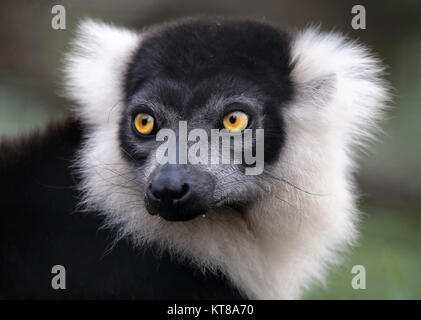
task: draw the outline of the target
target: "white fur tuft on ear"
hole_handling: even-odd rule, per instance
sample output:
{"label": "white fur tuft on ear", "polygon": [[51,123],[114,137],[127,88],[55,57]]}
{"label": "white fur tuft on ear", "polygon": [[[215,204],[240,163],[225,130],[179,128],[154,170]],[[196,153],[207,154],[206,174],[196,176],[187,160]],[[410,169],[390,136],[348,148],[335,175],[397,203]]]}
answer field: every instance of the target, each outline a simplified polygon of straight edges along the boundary
{"label": "white fur tuft on ear", "polygon": [[140,35],[128,30],[88,19],[80,23],[77,30],[77,35],[72,48],[65,58],[65,83],[67,96],[78,104],[75,111],[86,124],[92,125],[104,123],[108,118],[112,109],[123,100],[123,77],[130,58],[140,42]]}
{"label": "white fur tuft on ear", "polygon": [[322,33],[316,28],[310,28],[296,35],[292,45],[292,61],[294,65],[292,76],[299,88],[298,93],[303,96],[297,98],[308,117],[313,115],[305,104],[307,93],[311,93],[310,97],[325,121],[334,124],[339,128],[343,127],[346,140],[352,144],[361,144],[372,136],[373,130],[376,126],[377,121],[382,119],[389,97],[388,87],[382,78],[383,68],[379,60],[372,55],[369,50],[353,41],[349,41],[343,36],[337,33]]}

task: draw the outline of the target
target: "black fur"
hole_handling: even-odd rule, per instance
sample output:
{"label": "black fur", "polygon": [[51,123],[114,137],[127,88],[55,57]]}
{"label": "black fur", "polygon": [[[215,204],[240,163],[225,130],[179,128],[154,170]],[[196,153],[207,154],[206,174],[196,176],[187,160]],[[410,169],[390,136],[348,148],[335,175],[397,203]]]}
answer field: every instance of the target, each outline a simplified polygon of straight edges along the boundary
{"label": "black fur", "polygon": [[[229,19],[189,19],[184,21],[158,27],[147,34],[128,68],[125,83],[126,102],[128,107],[121,126],[121,139],[124,149],[130,152],[130,157],[133,158],[139,155],[131,151],[131,128],[129,124],[132,115],[146,106],[136,104],[136,97],[161,105],[178,113],[182,119],[189,120],[216,94],[223,94],[227,96],[247,93],[262,103],[263,110],[256,112],[255,116],[262,118],[265,131],[265,162],[271,164],[277,160],[285,139],[284,125],[281,110],[293,96],[293,87],[290,75],[292,67],[290,53],[290,40],[287,34],[268,24],[251,20]],[[208,124],[210,128],[219,128],[221,114],[209,115],[210,120]],[[164,116],[156,115],[161,128],[169,126]],[[138,165],[144,159],[139,159]],[[242,105],[236,109],[242,109]]]}
{"label": "black fur", "polygon": [[[82,213],[77,211],[78,194],[76,188],[78,179],[71,168],[76,152],[80,147],[82,140],[82,129],[78,122],[70,120],[63,124],[52,126],[44,133],[1,143],[0,152],[0,188],[1,202],[0,225],[0,298],[5,299],[85,299],[90,298],[113,299],[169,299],[174,298],[213,299],[240,298],[239,293],[230,287],[225,279],[219,275],[204,275],[194,267],[171,260],[165,252],[162,257],[158,257],[152,248],[140,251],[135,249],[128,243],[121,241],[108,253],[105,253],[114,236],[109,230],[100,230],[102,221],[95,212]],[[67,272],[67,290],[53,290],[51,286],[51,270],[54,265],[64,265]]]}

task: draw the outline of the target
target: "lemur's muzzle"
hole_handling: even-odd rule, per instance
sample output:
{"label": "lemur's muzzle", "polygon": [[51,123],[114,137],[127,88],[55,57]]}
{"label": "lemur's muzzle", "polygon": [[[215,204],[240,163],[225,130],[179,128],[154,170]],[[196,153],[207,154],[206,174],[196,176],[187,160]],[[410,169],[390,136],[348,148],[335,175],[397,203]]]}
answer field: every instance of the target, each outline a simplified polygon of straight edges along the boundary
{"label": "lemur's muzzle", "polygon": [[207,212],[213,202],[214,188],[215,184],[211,175],[191,165],[169,164],[165,164],[155,169],[146,191],[145,200],[146,208],[151,215],[158,214],[165,219],[171,221],[185,221]]}

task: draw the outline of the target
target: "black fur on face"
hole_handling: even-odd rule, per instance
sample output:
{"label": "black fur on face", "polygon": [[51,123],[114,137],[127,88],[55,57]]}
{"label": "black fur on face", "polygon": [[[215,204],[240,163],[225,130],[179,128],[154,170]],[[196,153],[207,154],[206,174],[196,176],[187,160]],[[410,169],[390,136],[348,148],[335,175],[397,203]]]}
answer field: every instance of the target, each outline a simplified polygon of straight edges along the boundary
{"label": "black fur on face", "polygon": [[[288,36],[270,25],[254,21],[225,19],[214,20],[194,19],[152,29],[143,39],[128,68],[125,80],[125,97],[126,107],[122,119],[120,131],[120,140],[126,159],[141,171],[160,143],[154,140],[154,135],[147,137],[139,136],[134,132],[132,123],[135,115],[141,112],[151,114],[156,120],[157,129],[170,128],[176,131],[180,120],[186,120],[190,129],[199,128],[209,131],[213,129],[222,129],[221,120],[229,111],[240,110],[250,115],[249,129],[264,129],[265,157],[265,164],[273,164],[279,157],[285,137],[282,109],[291,98],[293,91],[291,79],[290,44]],[[220,195],[216,196],[214,190],[202,190],[202,194],[194,197],[203,197],[205,203],[218,203],[228,192],[219,191]],[[204,212],[212,206],[210,205],[197,212],[189,212],[185,216],[193,217]],[[249,194],[243,199],[239,199],[233,203],[249,202],[253,195]],[[244,165],[236,165],[237,175],[244,173]],[[213,174],[213,179],[218,181],[223,175],[223,168],[218,174]],[[147,185],[151,185],[150,177],[144,177]],[[159,212],[159,208],[154,208],[148,211]],[[215,103],[223,100],[227,103]],[[209,185],[218,183],[214,181]]]}

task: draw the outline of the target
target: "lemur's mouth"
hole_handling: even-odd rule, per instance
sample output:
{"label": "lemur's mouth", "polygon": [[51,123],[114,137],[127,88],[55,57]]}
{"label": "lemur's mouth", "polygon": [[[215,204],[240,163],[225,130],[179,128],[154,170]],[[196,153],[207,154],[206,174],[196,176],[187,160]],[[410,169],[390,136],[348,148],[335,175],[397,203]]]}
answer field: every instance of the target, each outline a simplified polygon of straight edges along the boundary
{"label": "lemur's mouth", "polygon": [[229,203],[217,202],[212,206],[208,208],[205,208],[199,204],[197,205],[196,210],[184,210],[182,204],[176,202],[172,204],[163,202],[157,204],[151,204],[150,202],[146,202],[146,208],[150,215],[158,215],[164,219],[168,221],[188,221],[196,218],[201,216],[205,218],[207,214],[217,213],[218,209],[225,208],[239,213],[240,214],[244,214],[249,204],[248,202],[231,202]]}

